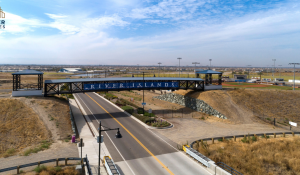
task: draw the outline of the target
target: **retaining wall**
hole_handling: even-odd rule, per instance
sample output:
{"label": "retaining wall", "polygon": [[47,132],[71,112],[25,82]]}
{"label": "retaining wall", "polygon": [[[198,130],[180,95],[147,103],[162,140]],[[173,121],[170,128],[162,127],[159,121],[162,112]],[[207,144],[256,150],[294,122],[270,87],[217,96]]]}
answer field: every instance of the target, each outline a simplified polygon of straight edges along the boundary
{"label": "retaining wall", "polygon": [[178,104],[192,109],[197,111],[205,113],[211,115],[215,116],[222,119],[227,119],[227,117],[216,110],[202,100],[189,97],[177,94],[171,93],[167,93],[169,94],[165,94],[158,96],[152,98],[154,98]]}

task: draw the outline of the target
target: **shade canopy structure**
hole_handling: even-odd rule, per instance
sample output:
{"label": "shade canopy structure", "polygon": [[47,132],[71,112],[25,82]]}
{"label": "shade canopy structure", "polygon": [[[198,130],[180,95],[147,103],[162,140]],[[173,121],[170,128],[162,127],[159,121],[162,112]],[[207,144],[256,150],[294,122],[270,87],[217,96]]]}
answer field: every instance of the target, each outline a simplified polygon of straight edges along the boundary
{"label": "shade canopy structure", "polygon": [[11,74],[13,75],[43,75],[44,73],[39,71],[28,69],[26,70],[21,71],[13,73]]}
{"label": "shade canopy structure", "polygon": [[[195,72],[196,76],[196,78],[200,78],[200,75],[203,74],[205,75],[205,79],[204,81],[205,85],[210,85],[214,83],[214,84],[218,85],[222,85],[222,74],[224,73],[220,72],[219,72],[211,70],[205,70],[201,71],[197,71]],[[213,73],[214,74],[218,75],[218,78],[215,82],[212,77]]]}
{"label": "shade canopy structure", "polygon": [[[26,70],[21,71],[13,73],[12,72],[13,78],[13,91],[26,90],[42,90],[43,84],[43,75],[44,73],[39,71],[28,69]],[[21,84],[21,75],[37,75],[38,77],[38,83],[36,84]]]}

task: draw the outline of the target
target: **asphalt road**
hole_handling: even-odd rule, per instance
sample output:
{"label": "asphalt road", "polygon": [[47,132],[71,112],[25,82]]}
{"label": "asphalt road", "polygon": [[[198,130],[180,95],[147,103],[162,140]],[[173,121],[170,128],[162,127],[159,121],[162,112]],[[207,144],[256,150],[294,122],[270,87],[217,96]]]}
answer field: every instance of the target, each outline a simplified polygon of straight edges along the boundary
{"label": "asphalt road", "polygon": [[139,175],[137,174],[150,175],[168,175],[172,174],[185,175],[206,175],[210,174],[206,169],[184,154],[185,153],[180,152],[171,145],[150,130],[146,128],[117,108],[93,93],[88,93],[84,94],[76,94],[81,104],[96,128],[99,128],[99,120],[103,126],[110,128],[120,128],[122,138],[115,138],[116,131],[110,131],[102,134],[104,137],[104,142],[115,163],[122,174],[132,174]]}

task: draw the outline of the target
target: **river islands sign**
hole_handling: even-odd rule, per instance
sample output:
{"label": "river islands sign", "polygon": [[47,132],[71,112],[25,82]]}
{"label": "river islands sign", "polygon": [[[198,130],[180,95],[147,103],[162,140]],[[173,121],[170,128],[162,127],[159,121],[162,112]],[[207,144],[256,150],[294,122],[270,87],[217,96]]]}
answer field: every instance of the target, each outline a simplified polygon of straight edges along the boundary
{"label": "river islands sign", "polygon": [[97,90],[122,89],[128,89],[145,88],[178,88],[179,86],[178,82],[147,82],[143,83],[139,82],[132,82],[130,83],[108,83],[90,84],[84,84],[84,90]]}

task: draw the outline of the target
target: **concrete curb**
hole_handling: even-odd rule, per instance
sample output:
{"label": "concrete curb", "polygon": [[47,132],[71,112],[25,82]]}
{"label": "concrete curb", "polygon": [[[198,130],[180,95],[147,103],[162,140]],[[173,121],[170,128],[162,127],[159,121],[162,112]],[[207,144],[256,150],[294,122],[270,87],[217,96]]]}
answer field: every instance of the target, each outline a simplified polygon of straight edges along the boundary
{"label": "concrete curb", "polygon": [[94,93],[101,98],[105,100],[114,106],[121,111],[125,113],[133,119],[145,127],[149,129],[168,129],[173,127],[174,125],[172,124],[173,123],[167,122],[171,124],[171,125],[167,127],[155,127],[149,126],[138,119],[125,111],[121,108],[105,98],[98,94],[94,92],[92,93]]}
{"label": "concrete curb", "polygon": [[79,106],[79,107],[81,110],[91,129],[93,133],[95,136],[99,135],[99,133],[98,133],[96,128],[94,126],[86,113],[86,112],[79,101],[75,95],[73,95],[76,101],[76,102]]}

